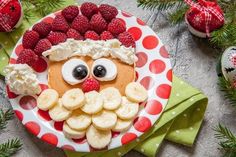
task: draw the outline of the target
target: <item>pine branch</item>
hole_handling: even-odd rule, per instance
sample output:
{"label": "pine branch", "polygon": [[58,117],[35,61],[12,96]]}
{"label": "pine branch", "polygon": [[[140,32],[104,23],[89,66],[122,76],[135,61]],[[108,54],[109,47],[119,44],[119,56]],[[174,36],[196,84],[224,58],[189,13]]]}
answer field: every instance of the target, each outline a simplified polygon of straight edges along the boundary
{"label": "pine branch", "polygon": [[19,139],[17,138],[15,139],[13,139],[9,140],[5,143],[0,144],[0,157],[9,157],[14,154],[23,147],[22,146],[22,145]]}
{"label": "pine branch", "polygon": [[179,8],[175,11],[171,13],[169,13],[169,18],[172,23],[172,24],[176,24],[180,23],[184,21],[185,14],[186,12],[189,8],[188,6],[184,5],[179,7],[177,7]]}
{"label": "pine branch", "polygon": [[7,121],[13,119],[13,115],[14,115],[13,111],[10,109],[8,109],[8,110],[4,112],[3,109],[0,109],[0,130],[5,129],[7,124]]}
{"label": "pine branch", "polygon": [[170,9],[179,4],[185,3],[183,1],[183,0],[137,0],[138,4],[138,6],[140,6],[144,8],[145,9],[153,10],[156,9],[163,11],[164,10]]}
{"label": "pine branch", "polygon": [[215,134],[215,139],[216,137],[219,141],[220,140],[218,144],[219,144],[220,148],[220,149],[224,151],[224,156],[227,157],[235,157],[236,155],[236,137],[228,128],[223,126],[220,123],[218,126],[214,128]]}

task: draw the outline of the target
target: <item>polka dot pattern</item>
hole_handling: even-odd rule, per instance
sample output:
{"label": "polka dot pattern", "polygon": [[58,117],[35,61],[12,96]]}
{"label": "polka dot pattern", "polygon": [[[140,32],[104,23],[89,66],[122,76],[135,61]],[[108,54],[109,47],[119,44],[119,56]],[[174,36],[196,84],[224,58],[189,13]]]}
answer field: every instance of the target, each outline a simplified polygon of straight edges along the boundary
{"label": "polka dot pattern", "polygon": [[145,111],[150,114],[152,115],[156,115],[161,113],[163,109],[162,105],[159,101],[155,100],[150,100],[146,103],[145,107]]}
{"label": "polka dot pattern", "polygon": [[40,127],[36,122],[30,121],[26,123],[25,126],[29,131],[30,132],[35,135],[37,136],[40,132],[41,128]]}
{"label": "polka dot pattern", "polygon": [[[117,18],[120,18],[126,26],[128,31],[133,35],[136,43],[136,54],[139,60],[136,62],[135,75],[135,80],[141,83],[148,90],[149,97],[147,102],[140,103],[140,109],[141,109],[130,130],[126,132],[112,132],[112,143],[104,150],[115,148],[133,141],[134,140],[140,142],[138,137],[148,130],[155,122],[163,111],[168,100],[171,89],[172,73],[168,52],[154,32],[141,20],[125,12],[119,11]],[[17,95],[9,91],[8,92],[10,101],[17,116],[26,126],[28,130],[43,140],[49,143],[67,150],[71,150],[83,152],[99,151],[90,147],[87,142],[86,137],[79,139],[70,141],[61,133],[63,122],[53,122],[47,111],[38,110],[36,100],[37,95],[33,96],[23,95]],[[40,86],[43,91],[48,88],[46,79],[47,77],[47,70],[48,66],[46,58],[40,58],[38,62],[32,67],[36,72],[40,82],[41,82]],[[16,45],[9,62],[14,65],[19,54],[22,49],[22,39],[20,39]],[[55,16],[58,12],[47,17],[42,20],[48,23],[52,23]],[[123,152],[118,153],[123,155]]]}
{"label": "polka dot pattern", "polygon": [[9,99],[13,99],[17,97],[18,95],[11,91],[10,90],[8,84],[6,87],[6,91]]}
{"label": "polka dot pattern", "polygon": [[135,41],[139,40],[142,35],[142,32],[140,28],[136,27],[132,27],[128,29],[128,33],[129,31],[131,33],[135,40]]}
{"label": "polka dot pattern", "polygon": [[57,136],[51,133],[47,133],[45,134],[40,138],[50,144],[55,145],[59,144],[58,143],[58,139]]}
{"label": "polka dot pattern", "polygon": [[148,61],[148,57],[146,53],[142,52],[137,52],[139,53],[136,53],[137,58],[138,56],[138,61],[136,63],[136,67],[140,67],[139,68],[144,66],[147,62]]}
{"label": "polka dot pattern", "polygon": [[140,82],[140,84],[144,86],[146,90],[147,90],[151,89],[154,85],[155,83],[153,78],[149,76],[147,76],[143,78]]}
{"label": "polka dot pattern", "polygon": [[30,110],[34,109],[37,105],[36,99],[32,96],[24,96],[20,99],[19,103],[22,109],[23,108],[25,110]]}
{"label": "polka dot pattern", "polygon": [[143,39],[142,43],[144,48],[149,49],[149,50],[152,49],[156,48],[159,42],[156,36],[150,35],[148,36],[147,36]]}
{"label": "polka dot pattern", "polygon": [[134,128],[139,131],[141,132],[145,132],[149,130],[150,129],[152,125],[150,120],[148,119],[150,118],[144,117],[137,117],[134,121]]}
{"label": "polka dot pattern", "polygon": [[149,65],[149,69],[152,73],[157,74],[159,74],[163,72],[164,71],[166,67],[165,63],[161,60],[157,59],[158,60],[153,60]]}
{"label": "polka dot pattern", "polygon": [[126,144],[136,139],[137,137],[138,136],[134,133],[127,132],[129,133],[125,133],[122,137],[121,139],[122,145]]}

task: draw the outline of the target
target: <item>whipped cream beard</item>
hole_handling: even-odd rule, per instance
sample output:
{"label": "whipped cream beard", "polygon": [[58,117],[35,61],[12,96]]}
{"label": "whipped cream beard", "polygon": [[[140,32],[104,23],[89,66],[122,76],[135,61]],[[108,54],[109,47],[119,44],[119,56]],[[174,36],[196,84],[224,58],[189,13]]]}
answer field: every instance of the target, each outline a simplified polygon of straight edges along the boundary
{"label": "whipped cream beard", "polygon": [[49,56],[49,60],[54,61],[62,61],[74,56],[89,56],[93,59],[95,60],[104,57],[112,56],[110,57],[116,58],[127,64],[131,64],[130,65],[134,64],[137,60],[138,59],[136,55],[135,54],[135,49],[131,47],[127,47],[123,46],[120,41],[116,39],[106,40],[108,41],[100,40],[97,41],[88,39],[84,40],[81,40],[67,39],[67,41],[54,46],[50,49],[42,53],[45,57]]}
{"label": "whipped cream beard", "polygon": [[30,67],[26,64],[9,64],[9,65],[5,67],[4,72],[6,75],[5,79],[8,86],[9,86],[10,90],[16,94],[38,94],[41,92],[41,89],[39,85],[39,82],[36,75],[31,67]]}

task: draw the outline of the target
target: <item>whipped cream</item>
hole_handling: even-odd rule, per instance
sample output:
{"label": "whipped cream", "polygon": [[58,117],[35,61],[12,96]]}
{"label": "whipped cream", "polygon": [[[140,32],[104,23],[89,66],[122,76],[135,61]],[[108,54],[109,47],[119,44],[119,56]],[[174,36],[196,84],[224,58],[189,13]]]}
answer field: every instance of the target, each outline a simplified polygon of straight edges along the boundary
{"label": "whipped cream", "polygon": [[135,49],[131,47],[127,47],[123,46],[120,41],[116,39],[106,40],[108,41],[100,40],[97,41],[88,39],[84,40],[81,40],[67,39],[67,41],[51,47],[52,48],[48,50],[44,52],[43,51],[43,56],[47,57],[48,55],[50,60],[55,61],[59,61],[68,59],[69,57],[76,56],[89,56],[94,60],[99,58],[111,56],[111,57],[120,59],[121,61],[126,63],[128,64],[132,64],[136,62],[137,61],[137,57],[135,54]]}
{"label": "whipped cream", "polygon": [[31,67],[30,67],[26,64],[9,64],[9,65],[5,67],[4,72],[6,75],[5,79],[10,89],[10,90],[16,94],[30,94],[28,95],[39,94],[41,91],[41,89],[39,85],[39,82],[36,75]]}

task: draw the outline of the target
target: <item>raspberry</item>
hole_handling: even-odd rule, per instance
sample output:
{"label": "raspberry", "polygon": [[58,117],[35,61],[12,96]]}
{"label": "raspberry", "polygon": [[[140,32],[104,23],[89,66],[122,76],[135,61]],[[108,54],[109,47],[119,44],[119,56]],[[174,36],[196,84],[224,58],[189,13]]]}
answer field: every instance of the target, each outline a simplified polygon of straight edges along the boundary
{"label": "raspberry", "polygon": [[29,66],[33,66],[38,59],[38,57],[34,52],[33,50],[29,49],[23,49],[20,53],[17,59],[16,63],[19,64],[28,64]]}
{"label": "raspberry", "polygon": [[86,2],[82,4],[80,8],[82,14],[90,19],[92,16],[98,12],[98,8],[97,5],[91,2]]}
{"label": "raspberry", "polygon": [[67,33],[67,38],[72,38],[76,40],[83,40],[83,36],[81,36],[81,34],[74,29],[73,30],[72,28],[68,30]]}
{"label": "raspberry", "polygon": [[35,24],[32,29],[37,32],[40,36],[42,38],[46,37],[50,32],[52,28],[51,25],[51,24],[44,22],[40,22],[36,24]]}
{"label": "raspberry", "polygon": [[108,31],[104,31],[100,36],[101,40],[107,40],[112,39],[115,37]]}
{"label": "raspberry", "polygon": [[86,39],[99,40],[100,38],[98,34],[96,32],[92,31],[87,31],[84,36],[85,38]]}
{"label": "raspberry", "polygon": [[83,82],[82,87],[83,92],[87,92],[95,90],[95,91],[99,91],[100,87],[100,85],[98,81],[92,78],[89,78],[87,79]]}
{"label": "raspberry", "polygon": [[101,4],[99,7],[99,11],[105,20],[110,21],[114,18],[115,18],[118,13],[118,10],[113,6],[106,4]]}
{"label": "raspberry", "polygon": [[42,39],[36,44],[38,45],[36,45],[34,50],[37,55],[40,56],[41,56],[43,52],[51,48],[52,44],[51,43],[48,39]]}
{"label": "raspberry", "polygon": [[77,6],[73,5],[71,5],[62,10],[62,14],[64,17],[68,22],[72,22],[77,15],[79,14],[79,10]]}
{"label": "raspberry", "polygon": [[96,15],[93,15],[90,21],[90,28],[100,34],[102,32],[106,30],[107,28],[107,24],[104,18],[99,14],[94,14]]}
{"label": "raspberry", "polygon": [[39,35],[36,31],[30,30],[32,31],[26,31],[24,35],[23,36],[22,43],[24,48],[29,49],[34,49],[35,46],[39,40]]}
{"label": "raspberry", "polygon": [[54,19],[53,23],[52,24],[52,30],[54,31],[58,31],[67,32],[67,31],[69,28],[69,26],[65,18],[61,15],[57,15]]}
{"label": "raspberry", "polygon": [[78,31],[80,32],[78,33],[84,34],[89,28],[89,20],[87,19],[88,18],[82,15],[78,15],[73,21],[71,27],[77,30]]}
{"label": "raspberry", "polygon": [[62,42],[65,42],[67,38],[66,34],[61,32],[50,32],[47,38],[52,44],[52,45],[56,45]]}
{"label": "raspberry", "polygon": [[124,32],[120,34],[119,33],[118,39],[124,46],[128,47],[133,46],[131,47],[135,47],[135,41],[132,35],[128,32]]}
{"label": "raspberry", "polygon": [[112,20],[108,25],[108,31],[110,32],[115,36],[119,35],[119,34],[124,32],[125,30],[126,32],[126,27],[120,19],[116,18]]}

